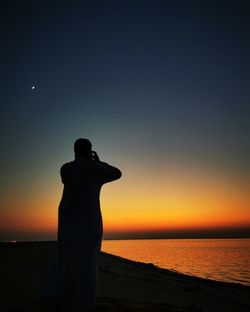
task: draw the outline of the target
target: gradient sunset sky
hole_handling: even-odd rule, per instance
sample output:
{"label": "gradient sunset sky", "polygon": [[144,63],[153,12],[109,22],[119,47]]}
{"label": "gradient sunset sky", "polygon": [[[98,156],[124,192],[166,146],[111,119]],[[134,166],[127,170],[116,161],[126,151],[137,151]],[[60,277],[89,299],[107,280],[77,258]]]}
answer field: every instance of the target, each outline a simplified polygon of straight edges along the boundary
{"label": "gradient sunset sky", "polygon": [[89,138],[102,160],[120,168],[123,173],[122,179],[104,186],[101,196],[105,238],[157,237],[250,236],[250,113],[249,90],[250,53],[249,34],[249,5],[247,1],[158,1],[139,0],[91,1],[16,1],[1,2],[1,85],[1,143],[0,236],[0,240],[12,240],[55,239],[57,228],[57,210],[62,191],[59,170],[63,163],[73,160],[73,142],[80,137]]}

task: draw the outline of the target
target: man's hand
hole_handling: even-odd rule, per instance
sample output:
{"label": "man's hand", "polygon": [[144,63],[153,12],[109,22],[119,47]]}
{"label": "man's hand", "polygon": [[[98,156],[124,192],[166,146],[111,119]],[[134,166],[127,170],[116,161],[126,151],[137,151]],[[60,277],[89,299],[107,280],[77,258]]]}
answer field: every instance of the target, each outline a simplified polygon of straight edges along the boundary
{"label": "man's hand", "polygon": [[93,162],[94,161],[95,161],[99,162],[100,160],[98,154],[94,151],[92,151]]}

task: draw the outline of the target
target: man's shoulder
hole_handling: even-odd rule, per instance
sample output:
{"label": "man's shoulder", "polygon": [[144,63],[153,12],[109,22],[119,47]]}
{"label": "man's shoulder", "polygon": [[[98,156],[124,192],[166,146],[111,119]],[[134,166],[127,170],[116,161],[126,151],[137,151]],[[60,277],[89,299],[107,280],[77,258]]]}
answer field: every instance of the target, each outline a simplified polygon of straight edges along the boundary
{"label": "man's shoulder", "polygon": [[73,161],[68,162],[62,165],[60,171],[71,170],[69,169],[78,168],[86,168],[86,167],[92,170],[110,167],[107,163],[103,162],[87,161],[77,162],[73,160]]}
{"label": "man's shoulder", "polygon": [[83,160],[79,161],[74,160],[69,162],[68,162],[62,165],[61,167],[61,171],[69,170],[74,169],[83,169],[95,167],[95,163],[87,160]]}
{"label": "man's shoulder", "polygon": [[74,161],[69,161],[71,162],[68,162],[62,165],[60,169],[60,171],[65,170],[74,166]]}

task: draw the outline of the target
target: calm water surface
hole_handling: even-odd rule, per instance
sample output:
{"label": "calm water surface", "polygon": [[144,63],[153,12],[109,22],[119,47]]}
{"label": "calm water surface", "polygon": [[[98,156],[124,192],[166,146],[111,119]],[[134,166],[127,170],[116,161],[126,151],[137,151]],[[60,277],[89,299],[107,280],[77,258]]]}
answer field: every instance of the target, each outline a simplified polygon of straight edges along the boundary
{"label": "calm water surface", "polygon": [[149,240],[111,240],[103,241],[102,250],[109,253],[133,260],[148,263],[152,263],[160,267],[176,271],[209,279],[231,282],[235,282],[245,284],[250,286],[250,239],[160,239],[151,239]]}

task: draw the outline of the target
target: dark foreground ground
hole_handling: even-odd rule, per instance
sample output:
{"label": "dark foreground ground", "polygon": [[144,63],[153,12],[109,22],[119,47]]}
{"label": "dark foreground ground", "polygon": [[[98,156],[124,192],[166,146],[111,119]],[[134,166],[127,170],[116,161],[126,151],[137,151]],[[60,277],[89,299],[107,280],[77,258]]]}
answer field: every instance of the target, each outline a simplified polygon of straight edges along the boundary
{"label": "dark foreground ground", "polygon": [[[107,254],[102,252],[100,266],[100,282],[97,300],[96,312],[159,312],[166,311],[173,312],[182,311],[204,312],[208,311],[215,312],[219,311],[250,312],[250,287],[234,284],[210,281],[187,276],[159,268],[149,264],[138,263]],[[52,242],[34,242],[30,243],[0,244],[0,312],[12,312],[55,312],[53,306],[40,302],[36,295],[37,284],[47,272],[49,268],[56,260],[56,244]]]}

